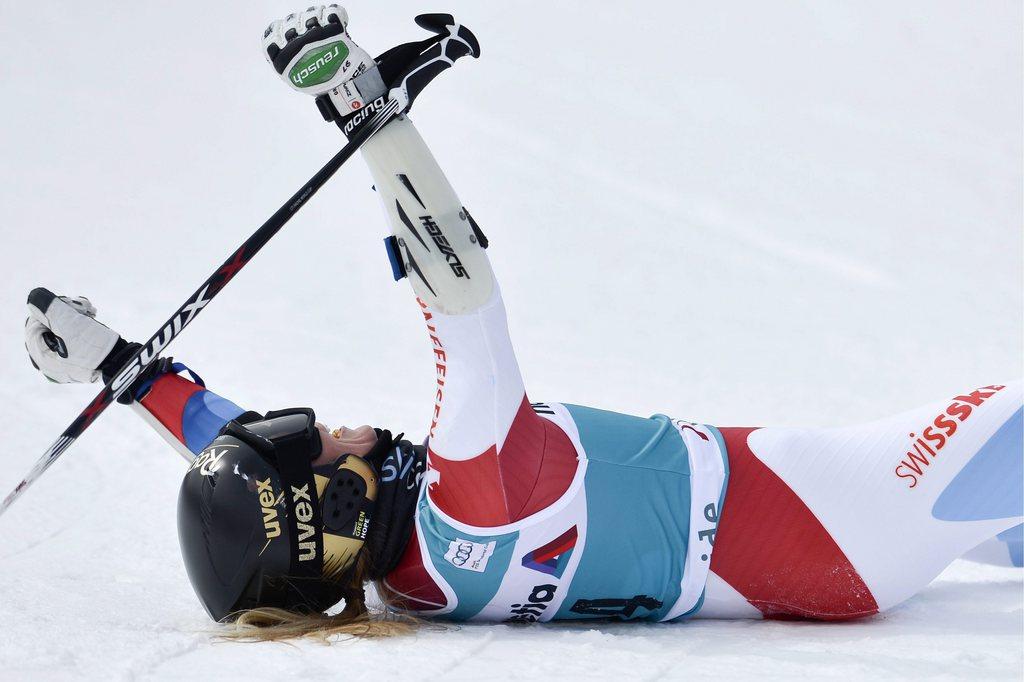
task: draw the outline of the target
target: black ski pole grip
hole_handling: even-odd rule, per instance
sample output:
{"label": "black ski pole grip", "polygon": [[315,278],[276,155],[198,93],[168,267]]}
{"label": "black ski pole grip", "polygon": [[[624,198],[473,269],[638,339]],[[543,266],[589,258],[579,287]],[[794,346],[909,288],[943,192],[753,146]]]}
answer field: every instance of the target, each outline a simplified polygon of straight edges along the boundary
{"label": "black ski pole grip", "polygon": [[416,24],[435,34],[424,40],[401,44],[388,50],[376,58],[378,74],[385,85],[386,92],[353,113],[340,112],[325,93],[315,100],[324,120],[335,122],[346,136],[351,138],[370,117],[392,101],[397,105],[399,114],[409,111],[417,97],[435,77],[465,56],[479,57],[480,47],[476,36],[467,28],[457,23],[451,14],[423,14],[415,18]]}
{"label": "black ski pole grip", "polygon": [[404,107],[404,111],[408,111],[417,97],[430,82],[439,74],[454,65],[455,61],[467,55],[477,59],[480,54],[480,47],[476,36],[467,28],[458,24],[451,14],[423,14],[414,18],[417,25],[439,35],[430,41],[435,43],[416,57],[409,63],[396,83],[395,87],[401,90],[407,103]]}

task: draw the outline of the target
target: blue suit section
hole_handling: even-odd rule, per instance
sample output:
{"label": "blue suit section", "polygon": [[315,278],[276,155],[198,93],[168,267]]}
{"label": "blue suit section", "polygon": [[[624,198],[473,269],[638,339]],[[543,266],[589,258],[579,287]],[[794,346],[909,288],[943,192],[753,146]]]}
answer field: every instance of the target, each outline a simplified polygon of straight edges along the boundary
{"label": "blue suit section", "polygon": [[[518,621],[607,618],[657,620],[686,617],[701,607],[703,580],[699,571],[687,584],[685,599],[681,602],[688,549],[707,545],[707,554],[694,558],[710,562],[710,546],[705,539],[690,543],[692,480],[690,455],[707,457],[709,452],[691,453],[676,423],[661,414],[649,419],[563,404],[578,433],[586,462],[581,486],[571,487],[565,502],[550,513],[488,535],[486,528],[473,534],[447,523],[429,504],[426,493],[420,498],[417,523],[424,544],[423,555],[457,597],[457,604],[448,616],[456,621],[474,618],[490,605],[484,616],[493,620]],[[704,425],[698,433],[715,457],[723,457],[724,476],[729,470],[720,433]],[[700,481],[701,499],[708,494],[708,469],[702,468]],[[715,482],[711,507],[721,504],[722,484]],[[486,553],[488,560],[473,567],[469,561]],[[546,608],[557,599],[557,611]]]}
{"label": "blue suit section", "polygon": [[[471,534],[454,529],[431,511],[425,495],[426,485],[419,501],[419,524],[428,555],[432,558],[432,563],[441,576],[456,592],[458,603],[455,609],[445,617],[455,620],[467,620],[477,614],[495,595],[508,568],[518,536],[517,532],[488,536]],[[493,553],[488,559],[487,570],[479,572],[459,569],[444,558],[453,545],[463,540],[481,544],[495,543]]]}
{"label": "blue suit section", "polygon": [[[576,424],[588,459],[585,483],[587,502],[587,539],[584,553],[556,619],[600,618],[611,615],[621,619],[661,619],[679,598],[689,535],[689,461],[685,444],[667,417],[659,416],[647,419],[578,406],[566,405]],[[606,604],[625,601],[627,605],[608,608]]]}
{"label": "blue suit section", "polygon": [[969,521],[1008,518],[1022,515],[1024,508],[1024,457],[1021,452],[1024,439],[1024,407],[1006,421],[981,448],[954,478],[940,495],[933,507],[932,514],[937,519],[948,521]]}
{"label": "blue suit section", "polygon": [[996,538],[1006,544],[1012,565],[1016,567],[1024,567],[1024,524],[1022,524],[998,534]]}
{"label": "blue suit section", "polygon": [[206,390],[201,390],[190,396],[185,405],[182,416],[182,430],[186,447],[192,452],[197,455],[212,442],[222,428],[229,422],[245,412],[242,408],[216,394]]}

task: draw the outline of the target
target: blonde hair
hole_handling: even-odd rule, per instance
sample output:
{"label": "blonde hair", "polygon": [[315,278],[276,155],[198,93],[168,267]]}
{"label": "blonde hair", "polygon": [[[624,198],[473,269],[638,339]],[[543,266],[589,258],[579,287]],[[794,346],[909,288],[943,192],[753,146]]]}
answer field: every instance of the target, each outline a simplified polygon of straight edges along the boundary
{"label": "blonde hair", "polygon": [[420,625],[420,621],[413,617],[382,610],[371,613],[365,603],[364,583],[368,566],[365,550],[358,560],[344,592],[345,608],[335,616],[322,613],[299,613],[275,607],[257,608],[240,612],[234,621],[226,624],[225,629],[217,633],[217,639],[239,642],[283,641],[297,639],[310,639],[328,645],[335,639],[360,638],[379,638],[412,634]]}

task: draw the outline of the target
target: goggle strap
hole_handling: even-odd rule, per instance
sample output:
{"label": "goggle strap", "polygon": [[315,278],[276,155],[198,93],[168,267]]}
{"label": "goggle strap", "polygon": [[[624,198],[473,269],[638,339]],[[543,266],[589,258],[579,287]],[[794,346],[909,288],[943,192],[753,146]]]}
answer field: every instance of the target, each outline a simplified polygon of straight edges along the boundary
{"label": "goggle strap", "polygon": [[[289,530],[290,556],[289,576],[318,579],[322,576],[323,558],[322,518],[311,461],[320,455],[321,447],[319,434],[315,426],[315,413],[307,407],[268,412],[260,422],[244,425],[234,422],[229,423],[224,431],[246,442],[271,461],[277,470],[282,484],[287,511],[286,520]],[[289,431],[273,433],[270,438],[260,434],[262,425],[269,425],[273,420],[292,415],[304,415],[301,425]]]}
{"label": "goggle strap", "polygon": [[274,441],[278,467],[284,488],[291,549],[291,576],[319,579],[322,575],[323,559],[322,517],[307,443],[301,438],[286,438]]}

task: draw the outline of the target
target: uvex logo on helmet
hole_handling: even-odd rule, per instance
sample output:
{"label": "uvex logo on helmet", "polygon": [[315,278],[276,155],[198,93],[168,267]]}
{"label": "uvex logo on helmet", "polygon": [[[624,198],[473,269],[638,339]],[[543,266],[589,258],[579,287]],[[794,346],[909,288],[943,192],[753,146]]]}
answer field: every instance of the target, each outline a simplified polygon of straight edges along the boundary
{"label": "uvex logo on helmet", "polygon": [[298,561],[316,560],[317,555],[316,541],[312,539],[317,531],[310,523],[313,517],[313,501],[310,496],[309,485],[307,484],[301,487],[291,486],[292,498],[296,520],[296,526],[299,532],[298,542],[299,554]]}
{"label": "uvex logo on helmet", "polygon": [[308,87],[321,84],[333,78],[344,62],[350,51],[344,41],[336,41],[309,51],[295,64],[289,72],[289,78],[296,87]]}
{"label": "uvex logo on helmet", "polygon": [[278,516],[277,504],[281,501],[282,496],[275,493],[271,479],[268,478],[262,481],[256,480],[258,497],[263,517],[263,522],[267,542],[260,554],[264,552],[272,539],[280,536],[281,532]]}

